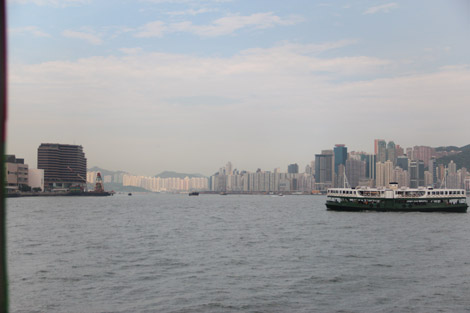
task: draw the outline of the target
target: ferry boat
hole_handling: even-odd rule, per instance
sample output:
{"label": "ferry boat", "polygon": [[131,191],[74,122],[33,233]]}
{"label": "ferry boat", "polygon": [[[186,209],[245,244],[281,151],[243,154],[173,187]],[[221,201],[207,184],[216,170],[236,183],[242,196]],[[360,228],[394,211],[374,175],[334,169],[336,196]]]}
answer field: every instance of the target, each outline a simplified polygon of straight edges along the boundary
{"label": "ferry boat", "polygon": [[428,187],[411,188],[405,187],[398,188],[398,183],[390,183],[388,188],[383,187],[379,188],[361,187],[355,188],[330,188],[327,192],[327,199],[326,204],[327,210],[346,211],[389,211],[412,212],[445,212],[466,213],[468,206],[466,199],[466,193],[464,189],[436,189]]}

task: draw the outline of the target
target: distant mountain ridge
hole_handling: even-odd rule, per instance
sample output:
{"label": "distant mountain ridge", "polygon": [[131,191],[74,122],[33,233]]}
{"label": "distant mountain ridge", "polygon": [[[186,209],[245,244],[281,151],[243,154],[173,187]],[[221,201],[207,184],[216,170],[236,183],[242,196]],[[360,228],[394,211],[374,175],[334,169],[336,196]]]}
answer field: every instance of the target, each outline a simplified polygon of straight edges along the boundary
{"label": "distant mountain ridge", "polygon": [[[174,171],[164,171],[152,177],[169,178],[183,178],[187,177],[191,178],[195,177],[197,178],[201,177],[205,177],[204,175],[196,173],[194,174],[183,173],[179,173]],[[103,176],[107,175],[124,174],[135,175],[128,172],[119,170],[120,171],[114,171],[108,170],[95,166],[88,169],[86,170],[89,172],[100,172]]]}
{"label": "distant mountain ridge", "polygon": [[468,170],[470,170],[470,145],[465,145],[467,146],[459,147],[450,146],[448,147],[440,147],[435,149],[438,151],[445,151],[449,152],[453,150],[454,151],[460,151],[460,153],[452,155],[444,156],[436,160],[437,164],[442,164],[447,165],[452,161],[456,164],[458,169],[464,167]]}
{"label": "distant mountain ridge", "polygon": [[123,173],[128,173],[124,171],[114,171],[108,170],[95,166],[86,170],[89,172],[99,172],[103,175],[101,176],[107,175],[111,175]]}

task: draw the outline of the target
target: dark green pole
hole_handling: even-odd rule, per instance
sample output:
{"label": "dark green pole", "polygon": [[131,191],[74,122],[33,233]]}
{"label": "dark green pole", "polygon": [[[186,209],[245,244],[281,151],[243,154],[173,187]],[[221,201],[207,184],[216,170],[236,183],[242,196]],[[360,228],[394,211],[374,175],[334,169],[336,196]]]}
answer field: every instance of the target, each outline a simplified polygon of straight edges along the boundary
{"label": "dark green pole", "polygon": [[2,163],[0,167],[1,174],[0,179],[1,188],[0,189],[1,194],[0,211],[0,295],[0,312],[8,312],[8,288],[7,265],[6,234],[6,214],[5,191],[5,181],[6,177],[5,168],[5,151],[6,133],[7,99],[7,53],[6,22],[6,0],[0,0],[0,102],[1,133],[0,154],[2,158]]}

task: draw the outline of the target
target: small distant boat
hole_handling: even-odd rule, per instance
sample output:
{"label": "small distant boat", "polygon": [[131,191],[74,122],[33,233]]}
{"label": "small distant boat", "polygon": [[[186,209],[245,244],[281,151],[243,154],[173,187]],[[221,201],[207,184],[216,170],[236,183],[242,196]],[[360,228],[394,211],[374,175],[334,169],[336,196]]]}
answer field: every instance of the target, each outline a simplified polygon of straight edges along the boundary
{"label": "small distant boat", "polygon": [[132,196],[132,193],[128,193],[128,196]]}
{"label": "small distant boat", "polygon": [[199,192],[193,191],[195,192],[191,192],[187,195],[192,196],[199,196]]}
{"label": "small distant boat", "polygon": [[227,195],[227,193],[225,192],[221,192],[220,195]]}

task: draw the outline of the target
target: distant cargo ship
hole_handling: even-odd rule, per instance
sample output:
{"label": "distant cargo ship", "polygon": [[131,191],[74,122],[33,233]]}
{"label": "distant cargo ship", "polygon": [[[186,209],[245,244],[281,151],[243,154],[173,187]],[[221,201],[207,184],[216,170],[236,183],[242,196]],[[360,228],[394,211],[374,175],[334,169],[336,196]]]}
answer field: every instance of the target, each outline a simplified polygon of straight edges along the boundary
{"label": "distant cargo ship", "polygon": [[367,187],[351,188],[330,188],[327,192],[327,197],[326,206],[328,210],[345,211],[386,211],[409,212],[445,212],[466,213],[468,206],[466,202],[466,192],[462,189],[436,189],[423,187],[417,188],[410,188],[406,187],[398,188],[398,183],[390,183],[390,188],[371,188]]}

